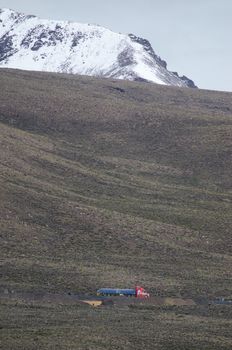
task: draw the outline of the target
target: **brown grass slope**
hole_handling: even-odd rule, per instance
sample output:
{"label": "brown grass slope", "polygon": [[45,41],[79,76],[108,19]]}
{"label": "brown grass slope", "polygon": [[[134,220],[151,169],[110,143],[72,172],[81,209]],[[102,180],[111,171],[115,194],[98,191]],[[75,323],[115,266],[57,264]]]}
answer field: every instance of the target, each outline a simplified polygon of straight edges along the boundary
{"label": "brown grass slope", "polygon": [[[86,293],[94,293],[99,286],[132,286],[138,283],[143,284],[153,294],[190,297],[206,296],[210,297],[221,296],[231,297],[232,205],[231,177],[232,169],[232,94],[228,93],[176,88],[148,84],[65,75],[6,70],[0,70],[0,136],[1,150],[0,157],[1,175],[0,205],[1,219],[1,286],[10,290],[25,291],[46,291]],[[161,337],[160,348],[170,348],[174,343],[181,349],[191,345],[209,349],[232,345],[226,334],[227,320],[222,324],[210,315],[205,324],[205,333],[199,336],[200,329],[183,340],[181,331],[173,341]],[[172,312],[156,316],[146,310],[132,310],[125,322],[129,322],[132,328],[128,330],[128,340],[123,327],[121,348],[132,348],[133,317],[144,317],[147,331],[136,338],[138,349],[144,340],[147,349],[152,348],[152,332],[153,322],[178,322]],[[96,329],[89,340],[93,349],[109,348],[113,337],[110,331],[104,339],[104,321],[98,338]],[[49,348],[49,338],[53,342],[58,331],[52,327],[51,334],[39,335],[45,341],[44,348]],[[225,338],[220,340],[220,334],[209,340],[209,333],[217,326],[223,330]],[[69,328],[70,344],[63,344],[61,348],[74,348],[74,331]],[[32,336],[29,329],[24,338],[25,344],[32,348]],[[120,315],[113,316],[109,313],[104,317],[115,326]],[[193,326],[198,316],[192,315],[189,321]],[[72,310],[71,318],[76,319],[78,310]],[[27,311],[20,312],[18,317],[27,317]],[[12,347],[10,330],[7,346]],[[99,319],[103,314],[87,316]],[[187,327],[185,321],[180,324]]]}

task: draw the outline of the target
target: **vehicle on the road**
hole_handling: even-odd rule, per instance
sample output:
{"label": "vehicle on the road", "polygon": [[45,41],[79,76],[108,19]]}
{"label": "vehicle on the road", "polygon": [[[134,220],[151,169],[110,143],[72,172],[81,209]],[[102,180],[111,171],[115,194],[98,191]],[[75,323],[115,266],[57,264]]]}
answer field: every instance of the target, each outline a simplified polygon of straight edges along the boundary
{"label": "vehicle on the road", "polygon": [[211,303],[219,305],[232,305],[232,299],[226,299],[223,297],[219,297],[221,298],[217,298],[212,301],[211,302]]}
{"label": "vehicle on the road", "polygon": [[146,298],[150,297],[150,294],[146,292],[146,291],[143,287],[137,286],[135,288],[131,289],[127,289],[109,288],[102,288],[97,290],[97,295],[106,296],[128,296],[139,298]]}

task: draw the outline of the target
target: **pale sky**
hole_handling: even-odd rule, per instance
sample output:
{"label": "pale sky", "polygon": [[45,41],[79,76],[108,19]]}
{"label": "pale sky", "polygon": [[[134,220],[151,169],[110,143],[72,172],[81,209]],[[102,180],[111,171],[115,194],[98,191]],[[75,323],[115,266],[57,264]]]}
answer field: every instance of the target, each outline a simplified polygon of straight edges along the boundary
{"label": "pale sky", "polygon": [[181,75],[185,75],[192,79],[199,88],[217,90],[232,91],[232,0],[83,0],[37,0],[0,0],[0,8],[4,7],[48,19],[67,20],[78,22],[93,23],[104,26],[116,32],[129,33],[148,39],[151,43],[155,52],[163,59],[167,61],[169,70],[176,71]]}

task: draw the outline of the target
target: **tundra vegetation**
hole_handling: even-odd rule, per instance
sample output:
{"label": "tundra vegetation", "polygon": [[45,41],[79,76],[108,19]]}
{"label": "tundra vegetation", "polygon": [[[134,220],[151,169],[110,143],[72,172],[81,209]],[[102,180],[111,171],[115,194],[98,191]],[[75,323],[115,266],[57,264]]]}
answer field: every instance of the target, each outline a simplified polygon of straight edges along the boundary
{"label": "tundra vegetation", "polygon": [[126,306],[101,306],[95,309],[87,305],[42,300],[35,302],[16,297],[18,293],[60,293],[94,294],[99,287],[131,287],[140,283],[153,295],[208,300],[220,297],[232,298],[232,203],[231,178],[232,166],[232,94],[226,93],[78,76],[0,69],[0,151],[1,275],[1,340],[3,349],[179,349],[232,349],[232,307],[228,305],[164,306],[145,304]]}

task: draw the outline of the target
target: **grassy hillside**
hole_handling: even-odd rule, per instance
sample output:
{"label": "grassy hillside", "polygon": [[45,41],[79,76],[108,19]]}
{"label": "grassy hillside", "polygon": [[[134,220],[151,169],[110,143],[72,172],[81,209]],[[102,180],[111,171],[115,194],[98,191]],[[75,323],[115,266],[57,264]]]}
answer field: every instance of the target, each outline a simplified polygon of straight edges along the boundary
{"label": "grassy hillside", "polygon": [[[41,291],[66,293],[67,291],[94,294],[97,288],[106,286],[119,287],[132,286],[138,283],[143,285],[154,295],[213,298],[219,296],[232,297],[232,235],[232,185],[232,94],[192,89],[184,89],[139,83],[74,76],[7,70],[0,70],[0,140],[1,188],[0,192],[1,232],[1,289],[36,292]],[[232,324],[227,319],[227,309],[223,309],[223,320],[220,312],[213,310],[203,317],[200,310],[191,312],[187,323],[185,315],[179,324],[177,311],[140,309],[111,311],[78,309],[62,310],[74,320],[79,317],[87,322],[92,335],[77,327],[78,332],[71,329],[67,323],[70,344],[62,337],[62,348],[78,349],[73,337],[77,332],[86,349],[138,349],[144,343],[146,349],[152,349],[157,340],[157,349],[172,349],[174,342],[178,349],[219,348],[232,348],[232,338],[225,333]],[[37,331],[47,314],[50,332],[41,335],[46,348],[56,348],[53,342],[61,328],[55,328],[51,320],[59,317],[57,308],[28,310],[26,305],[20,304],[16,313],[28,331],[21,335],[21,327],[16,333],[27,349],[33,349],[31,331],[28,324],[31,314],[38,315],[33,326]],[[105,335],[104,328],[105,322],[111,322],[118,333],[118,318],[122,323],[122,343],[111,343],[114,338],[111,331]],[[10,340],[16,326],[10,331],[7,326],[13,305],[7,303],[4,307],[7,315],[6,327],[9,338],[4,348],[20,348],[21,344]],[[163,331],[155,341],[154,327],[164,323],[171,333],[180,326],[173,340]],[[131,338],[135,325],[131,320],[140,316],[145,319],[140,333]],[[185,339],[181,330],[189,322],[192,334]],[[198,321],[203,323],[202,329],[195,325]],[[211,332],[216,336],[209,339]],[[61,326],[65,322],[62,315]]]}

